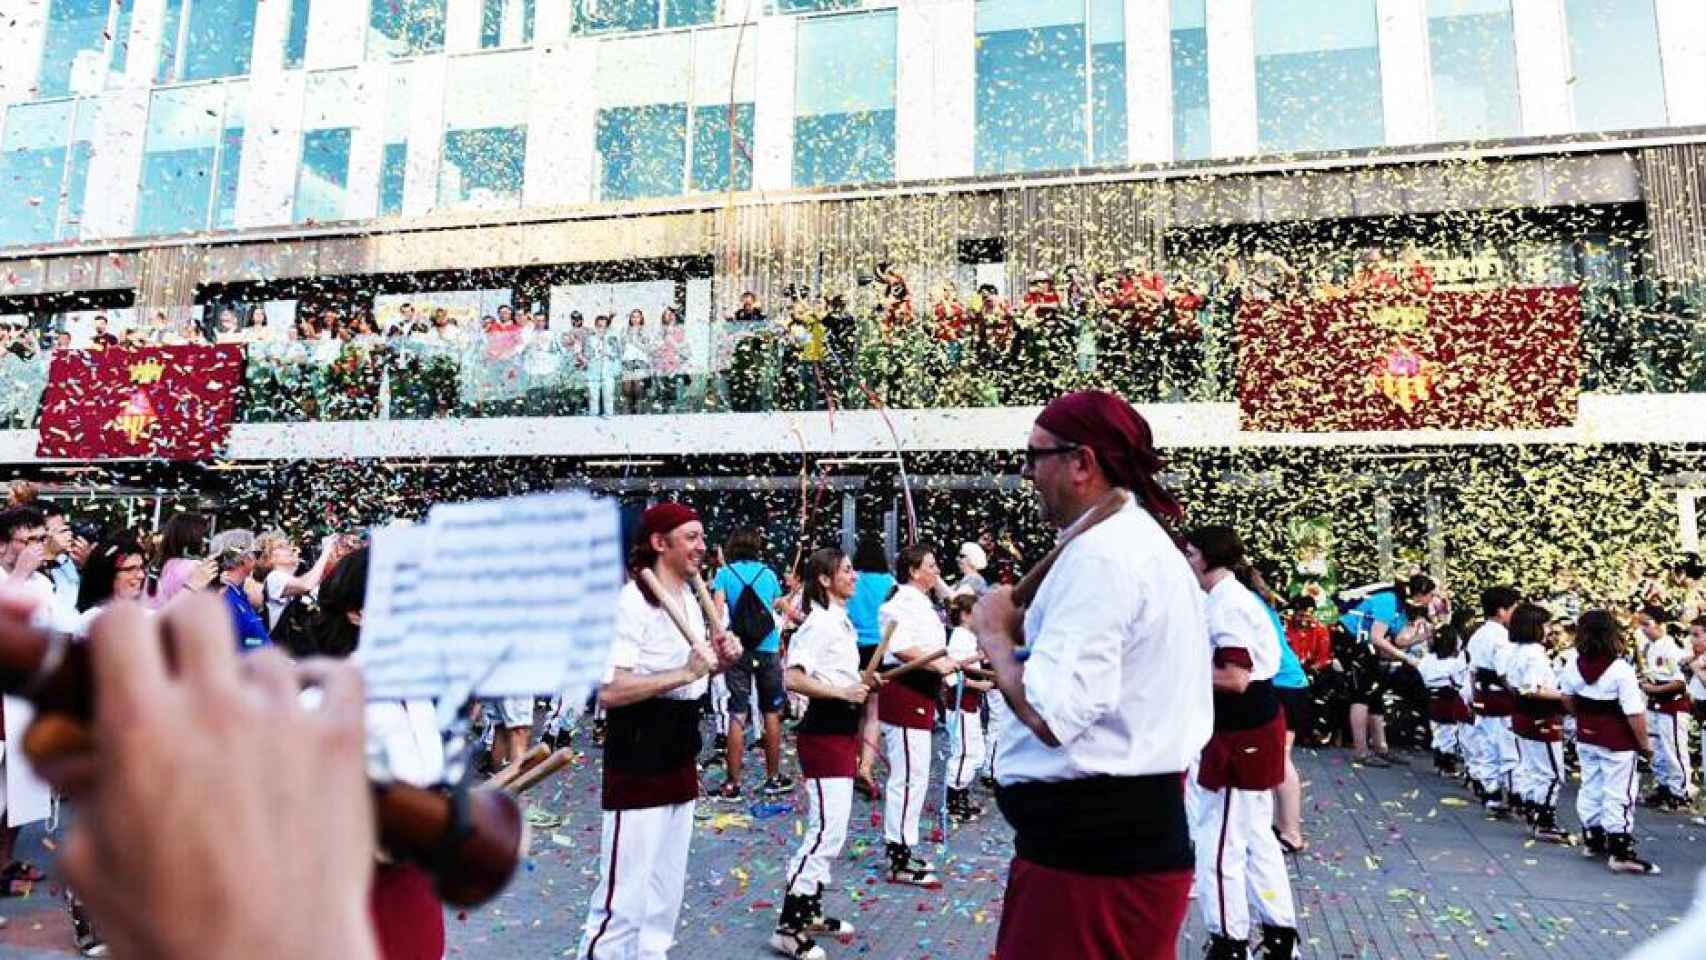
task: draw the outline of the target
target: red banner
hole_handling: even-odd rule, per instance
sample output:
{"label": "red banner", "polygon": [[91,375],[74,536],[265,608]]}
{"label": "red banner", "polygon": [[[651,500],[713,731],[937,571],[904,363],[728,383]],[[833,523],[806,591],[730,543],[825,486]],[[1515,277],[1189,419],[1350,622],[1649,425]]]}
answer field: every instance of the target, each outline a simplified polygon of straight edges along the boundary
{"label": "red banner", "polygon": [[1372,294],[1246,302],[1240,312],[1238,328],[1238,393],[1241,428],[1248,431],[1309,432],[1435,429],[1486,430],[1562,427],[1575,423],[1580,375],[1580,298],[1575,287],[1432,293],[1427,295]]}
{"label": "red banner", "polygon": [[55,352],[42,404],[37,456],[70,459],[144,458],[179,460],[210,459],[219,453],[236,413],[237,393],[244,377],[244,355],[241,347],[229,345],[162,347]]}

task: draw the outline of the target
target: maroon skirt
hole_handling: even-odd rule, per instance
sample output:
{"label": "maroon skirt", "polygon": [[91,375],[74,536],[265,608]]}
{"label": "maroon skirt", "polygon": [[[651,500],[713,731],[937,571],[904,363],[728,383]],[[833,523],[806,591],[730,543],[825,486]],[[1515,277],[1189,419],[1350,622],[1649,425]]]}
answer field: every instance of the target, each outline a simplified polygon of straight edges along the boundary
{"label": "maroon skirt", "polygon": [[1283,713],[1276,713],[1274,718],[1261,726],[1242,730],[1217,730],[1203,751],[1197,775],[1198,783],[1208,791],[1229,788],[1247,790],[1268,790],[1280,784],[1285,778],[1285,726]]}
{"label": "maroon skirt", "polygon": [[406,864],[378,864],[370,893],[370,912],[375,928],[380,954],[386,960],[440,960],[445,954],[444,908],[435,894],[430,877],[420,868]]}
{"label": "maroon skirt", "polygon": [[1011,862],[995,952],[996,960],[1171,960],[1177,956],[1179,934],[1185,919],[1193,873],[1190,869],[1119,876],[1094,875],[1041,866],[1017,857]]}

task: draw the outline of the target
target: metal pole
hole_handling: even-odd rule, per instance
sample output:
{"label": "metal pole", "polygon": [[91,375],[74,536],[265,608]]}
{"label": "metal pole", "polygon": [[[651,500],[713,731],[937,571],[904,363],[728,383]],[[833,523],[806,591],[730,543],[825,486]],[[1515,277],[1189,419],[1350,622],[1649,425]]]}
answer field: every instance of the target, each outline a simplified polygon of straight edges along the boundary
{"label": "metal pole", "polygon": [[842,497],[841,526],[841,544],[843,552],[851,557],[856,550],[857,534],[857,498],[852,492],[845,492]]}
{"label": "metal pole", "polygon": [[1377,536],[1377,548],[1380,578],[1386,580],[1394,580],[1396,575],[1396,567],[1393,543],[1393,505],[1389,494],[1383,491],[1376,493],[1374,505]]}

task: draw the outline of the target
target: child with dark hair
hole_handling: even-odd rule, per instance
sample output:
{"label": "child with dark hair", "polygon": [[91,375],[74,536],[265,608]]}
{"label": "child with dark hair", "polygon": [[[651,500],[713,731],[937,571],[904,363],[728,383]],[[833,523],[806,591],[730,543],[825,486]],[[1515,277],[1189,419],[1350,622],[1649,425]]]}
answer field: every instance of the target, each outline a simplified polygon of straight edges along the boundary
{"label": "child with dark hair", "polygon": [[1536,839],[1568,844],[1572,837],[1556,822],[1556,802],[1563,778],[1561,715],[1564,709],[1545,640],[1550,614],[1538,605],[1525,603],[1514,610],[1509,629],[1513,650],[1507,661],[1506,676],[1516,696],[1512,722],[1517,741],[1519,764],[1514,777],[1518,803],[1530,823]]}
{"label": "child with dark hair", "polygon": [[1652,769],[1656,783],[1653,792],[1643,799],[1643,804],[1662,810],[1676,810],[1688,807],[1692,791],[1692,768],[1686,721],[1690,712],[1683,666],[1686,656],[1682,646],[1670,632],[1671,614],[1661,606],[1650,604],[1640,608],[1635,617],[1635,623],[1644,642],[1638,651],[1642,692],[1648,697],[1648,729],[1654,755]]}
{"label": "child with dark hair", "polygon": [[1637,755],[1652,756],[1647,740],[1646,703],[1633,668],[1623,657],[1623,638],[1614,615],[1602,609],[1585,612],[1577,622],[1577,661],[1565,669],[1558,685],[1566,708],[1577,717],[1582,779],[1576,808],[1584,829],[1584,854],[1605,857],[1612,871],[1657,876],[1660,868],[1637,857],[1633,832]]}
{"label": "child with dark hair", "polygon": [[1432,750],[1436,771],[1447,777],[1455,777],[1464,771],[1461,765],[1465,755],[1464,732],[1471,720],[1468,702],[1471,692],[1467,660],[1460,648],[1460,633],[1454,626],[1447,626],[1436,633],[1418,667],[1423,683],[1429,694],[1429,718],[1432,735]]}
{"label": "child with dark hair", "polygon": [[[982,815],[983,809],[972,801],[971,788],[983,763],[986,747],[981,715],[983,699],[994,684],[988,681],[968,678],[963,679],[963,689],[952,683],[946,684],[949,705],[944,717],[955,747],[948,758],[946,772],[948,779],[947,805],[949,817],[958,823],[974,821]],[[969,628],[970,614],[977,601],[975,594],[955,594],[947,605],[951,630],[948,645],[949,657],[961,663],[980,657],[976,636]]]}
{"label": "child with dark hair", "polygon": [[1512,779],[1517,762],[1515,739],[1511,727],[1514,700],[1505,676],[1505,663],[1511,647],[1508,625],[1522,597],[1514,588],[1500,585],[1488,588],[1481,593],[1481,608],[1484,621],[1470,636],[1467,652],[1473,683],[1472,707],[1475,716],[1469,743],[1470,787],[1490,812],[1500,816],[1514,800]]}

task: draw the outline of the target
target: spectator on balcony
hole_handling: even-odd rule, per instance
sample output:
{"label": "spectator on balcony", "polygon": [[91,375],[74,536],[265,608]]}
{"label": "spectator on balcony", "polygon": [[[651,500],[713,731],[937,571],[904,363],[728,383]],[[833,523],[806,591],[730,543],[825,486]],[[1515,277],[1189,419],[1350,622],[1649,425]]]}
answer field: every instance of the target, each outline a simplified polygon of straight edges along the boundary
{"label": "spectator on balcony", "polygon": [[578,371],[584,371],[586,347],[591,331],[585,324],[584,316],[579,310],[570,312],[568,328],[561,333],[559,341],[564,361]]}
{"label": "spectator on balcony", "polygon": [[931,310],[931,334],[943,347],[944,359],[949,368],[957,367],[963,359],[964,344],[971,334],[972,321],[970,314],[959,296],[956,284],[951,280],[943,282]]}
{"label": "spectator on balcony", "polygon": [[648,405],[649,386],[655,367],[656,339],[647,327],[643,310],[637,308],[630,311],[621,341],[621,412],[631,415],[649,412]]}
{"label": "spectator on balcony", "polygon": [[[94,330],[91,339],[90,349],[100,350],[119,345],[119,338],[110,331],[108,317],[103,314],[98,314],[93,321]],[[157,315],[162,321],[165,315],[162,313]]]}
{"label": "spectator on balcony", "polygon": [[445,308],[437,308],[432,312],[429,336],[438,343],[447,346],[460,347],[466,340],[466,333]]}
{"label": "spectator on balcony", "polygon": [[791,384],[779,378],[778,383],[779,403],[784,406],[807,410],[818,409],[823,406],[824,380],[823,366],[827,351],[827,335],[820,313],[809,297],[809,291],[801,288],[792,291],[785,323],[782,370],[793,369],[794,376]]}
{"label": "spectator on balcony", "polygon": [[1297,293],[1301,285],[1301,278],[1296,268],[1278,255],[1262,249],[1251,258],[1251,264],[1246,276],[1244,295],[1250,299],[1261,301],[1269,301],[1289,298]]}
{"label": "spectator on balcony", "polygon": [[1011,391],[1008,381],[1015,338],[1014,322],[1009,305],[993,284],[984,283],[977,288],[977,297],[972,310],[975,335],[975,355],[979,369],[983,371],[991,388],[986,391],[988,401],[1000,404]]}
{"label": "spectator on balcony", "polygon": [[132,326],[126,328],[121,335],[120,346],[125,349],[130,350],[140,349],[148,346],[148,338],[141,327]]}
{"label": "spectator on balcony", "polygon": [[1096,302],[1096,289],[1091,275],[1076,264],[1070,264],[1063,270],[1065,286],[1063,293],[1064,306],[1068,313],[1075,315],[1082,315],[1089,312]]}
{"label": "spectator on balcony", "polygon": [[1406,289],[1414,295],[1425,296],[1433,292],[1435,285],[1435,278],[1432,270],[1422,259],[1420,251],[1414,243],[1408,243],[1400,256],[1403,269],[1402,279]]}
{"label": "spectator on balcony", "polygon": [[1171,322],[1166,326],[1162,340],[1165,380],[1169,387],[1168,399],[1174,401],[1187,399],[1195,393],[1202,374],[1203,330],[1201,315],[1207,304],[1207,298],[1193,279],[1185,277],[1178,281],[1170,298]]}
{"label": "spectator on balcony", "polygon": [[723,331],[727,361],[724,367],[730,409],[752,413],[762,407],[764,396],[764,375],[766,348],[771,341],[768,320],[754,292],[748,291],[741,295],[740,305]]}
{"label": "spectator on balcony", "polygon": [[845,295],[834,293],[825,297],[823,320],[826,355],[824,371],[831,389],[840,397],[846,398],[854,387],[857,355],[857,320],[847,307]]}
{"label": "spectator on balcony", "polygon": [[619,333],[611,328],[612,317],[608,314],[601,314],[594,317],[594,328],[586,341],[584,353],[584,376],[589,397],[588,415],[607,416],[615,413],[615,384],[622,357],[623,341]]}
{"label": "spectator on balcony", "polygon": [[1365,249],[1359,256],[1357,264],[1349,285],[1349,291],[1355,294],[1393,296],[1402,292],[1404,285],[1397,266],[1382,246],[1377,245]]}
{"label": "spectator on balcony", "polygon": [[249,307],[245,321],[245,325],[252,339],[257,340],[266,340],[281,339],[279,332],[273,329],[263,305],[256,304]]}
{"label": "spectator on balcony", "polygon": [[526,414],[534,416],[548,416],[558,414],[559,381],[564,362],[564,356],[559,347],[558,339],[550,335],[548,315],[541,314],[524,314],[524,345],[523,368],[527,378]]}
{"label": "spectator on balcony", "polygon": [[248,342],[249,337],[246,331],[242,329],[238,315],[234,309],[228,306],[220,309],[217,316],[217,323],[215,335],[215,342],[219,344],[239,344]]}
{"label": "spectator on balcony", "polygon": [[678,311],[672,306],[666,306],[660,314],[655,356],[656,378],[656,405],[661,412],[680,412],[684,407],[688,378],[686,374],[688,351],[685,326],[681,324]]}
{"label": "spectator on balcony", "polygon": [[1063,335],[1063,302],[1052,275],[1045,270],[1031,274],[1018,319],[1014,355],[1017,365],[1016,380],[1009,385],[1019,403],[1039,403],[1056,393],[1056,378],[1063,361],[1071,356],[1070,335]]}
{"label": "spectator on balcony", "polygon": [[910,326],[914,318],[914,309],[907,281],[890,262],[884,261],[877,264],[875,270],[875,279],[883,288],[883,321],[886,328]]}

